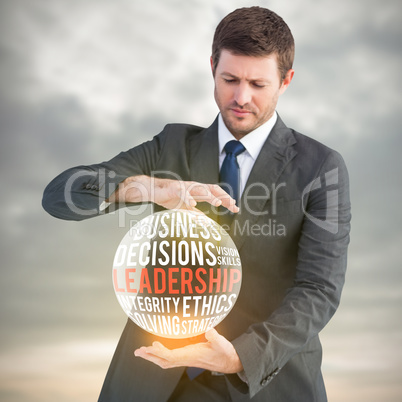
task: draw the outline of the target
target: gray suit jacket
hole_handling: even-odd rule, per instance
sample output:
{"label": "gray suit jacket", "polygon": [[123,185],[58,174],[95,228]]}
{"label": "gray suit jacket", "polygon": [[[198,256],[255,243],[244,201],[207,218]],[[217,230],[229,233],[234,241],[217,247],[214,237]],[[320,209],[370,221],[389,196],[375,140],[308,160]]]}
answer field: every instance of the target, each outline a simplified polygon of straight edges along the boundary
{"label": "gray suit jacket", "polygon": [[[248,384],[243,383],[236,374],[226,376],[232,400],[300,402],[325,401],[326,397],[321,371],[322,352],[318,334],[332,316],[338,306],[344,281],[350,225],[350,209],[348,175],[344,162],[339,154],[316,141],[290,129],[279,118],[254,165],[240,203],[240,211],[231,225],[231,235],[239,249],[243,268],[242,289],[234,308],[217,328],[218,332],[231,340],[243,364]],[[100,164],[69,169],[54,179],[44,191],[43,206],[50,214],[63,219],[81,220],[111,211],[99,212],[99,204],[114,191],[119,182],[129,176],[143,174],[171,178],[173,173],[182,179],[210,183],[219,183],[217,120],[207,129],[189,125],[168,125],[152,140],[119,155],[109,161]],[[151,344],[153,337],[128,320],[108,372],[99,401],[166,401],[182,375],[183,368],[164,370],[132,355],[136,347]],[[198,205],[210,217],[215,218],[211,209],[207,203]],[[175,340],[166,340],[165,344],[170,347],[179,346]]]}

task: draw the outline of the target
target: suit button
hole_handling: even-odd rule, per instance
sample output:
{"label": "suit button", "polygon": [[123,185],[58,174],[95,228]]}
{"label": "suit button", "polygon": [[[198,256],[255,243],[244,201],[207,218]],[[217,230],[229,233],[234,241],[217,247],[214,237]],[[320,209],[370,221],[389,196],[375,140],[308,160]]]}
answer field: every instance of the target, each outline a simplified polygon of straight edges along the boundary
{"label": "suit button", "polygon": [[261,386],[265,386],[271,381],[272,377],[271,375],[265,378],[261,381]]}
{"label": "suit button", "polygon": [[89,184],[88,184],[84,187],[89,190],[90,188],[91,190],[91,185]]}
{"label": "suit button", "polygon": [[92,185],[91,188],[92,190],[96,190],[99,188],[95,185]]}

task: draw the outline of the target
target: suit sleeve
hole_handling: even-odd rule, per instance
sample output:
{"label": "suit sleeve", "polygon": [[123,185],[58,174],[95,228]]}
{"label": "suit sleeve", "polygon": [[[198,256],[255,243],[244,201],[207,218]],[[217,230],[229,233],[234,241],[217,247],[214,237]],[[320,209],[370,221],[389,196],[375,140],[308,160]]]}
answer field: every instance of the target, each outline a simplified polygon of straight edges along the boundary
{"label": "suit sleeve", "polygon": [[150,175],[159,158],[168,126],[164,130],[153,139],[118,155],[111,160],[97,164],[70,168],[59,175],[48,184],[44,191],[42,202],[43,208],[51,215],[61,219],[78,221],[97,216],[109,212],[121,206],[113,204],[103,212],[99,210],[100,205],[115,191],[120,182],[128,177],[138,175]]}
{"label": "suit sleeve", "polygon": [[[268,385],[286,363],[323,329],[338,307],[344,282],[347,258],[347,249],[349,241],[350,221],[349,181],[346,167],[340,155],[332,151],[323,162],[315,180],[314,179],[301,195],[304,207],[304,219],[298,247],[296,274],[293,287],[288,290],[281,304],[266,321],[254,324],[243,334],[232,342],[242,362],[248,382],[248,391],[251,397]],[[239,384],[239,378],[229,376],[232,384],[241,391],[245,391],[244,384]]]}

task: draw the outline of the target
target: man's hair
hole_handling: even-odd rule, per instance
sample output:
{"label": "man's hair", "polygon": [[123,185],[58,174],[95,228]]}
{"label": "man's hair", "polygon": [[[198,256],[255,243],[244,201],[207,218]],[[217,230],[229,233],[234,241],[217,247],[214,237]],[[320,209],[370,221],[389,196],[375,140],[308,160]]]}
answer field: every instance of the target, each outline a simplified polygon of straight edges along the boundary
{"label": "man's hair", "polygon": [[284,79],[288,70],[292,68],[294,57],[294,40],[291,32],[289,28],[282,18],[269,9],[254,6],[247,8],[240,8],[227,15],[217,26],[214,37],[212,47],[212,57],[214,73],[218,64],[221,52],[224,48],[234,54],[259,57],[277,54],[278,67],[280,72],[281,79]]}

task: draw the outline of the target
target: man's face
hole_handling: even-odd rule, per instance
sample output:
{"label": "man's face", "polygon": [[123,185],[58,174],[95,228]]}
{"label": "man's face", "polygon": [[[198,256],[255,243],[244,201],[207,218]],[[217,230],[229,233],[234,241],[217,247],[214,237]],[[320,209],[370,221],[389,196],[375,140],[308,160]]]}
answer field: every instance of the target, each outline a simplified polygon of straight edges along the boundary
{"label": "man's face", "polygon": [[279,96],[285,91],[293,76],[293,70],[289,70],[284,81],[280,79],[276,54],[262,57],[236,55],[222,49],[219,61],[215,71],[215,99],[224,121],[228,129],[238,140],[266,122],[274,113]]}

